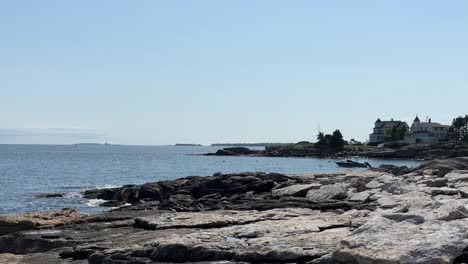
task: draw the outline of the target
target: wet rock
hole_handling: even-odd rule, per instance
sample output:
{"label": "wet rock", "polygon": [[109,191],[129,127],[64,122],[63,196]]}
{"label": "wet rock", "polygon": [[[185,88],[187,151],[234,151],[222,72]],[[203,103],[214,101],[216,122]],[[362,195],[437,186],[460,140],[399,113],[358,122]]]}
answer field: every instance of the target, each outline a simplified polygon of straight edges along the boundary
{"label": "wet rock", "polygon": [[107,201],[103,203],[99,204],[100,206],[105,207],[117,207],[123,205],[124,205],[124,203],[120,201],[112,200],[111,201]]}

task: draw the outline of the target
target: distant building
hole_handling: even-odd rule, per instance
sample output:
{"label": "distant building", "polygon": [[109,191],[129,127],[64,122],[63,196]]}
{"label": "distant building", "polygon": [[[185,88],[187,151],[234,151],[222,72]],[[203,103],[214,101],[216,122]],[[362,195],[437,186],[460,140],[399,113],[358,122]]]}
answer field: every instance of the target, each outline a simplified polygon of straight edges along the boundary
{"label": "distant building", "polygon": [[411,144],[422,143],[435,143],[447,140],[448,135],[448,131],[450,127],[449,125],[443,125],[439,123],[432,122],[432,121],[429,117],[428,122],[421,122],[417,116],[413,123],[409,132],[405,136],[405,143]]}
{"label": "distant building", "polygon": [[[386,141],[387,136],[391,131],[394,135],[392,140],[403,140],[404,134],[409,128],[408,124],[402,121],[398,121],[391,119],[391,121],[381,121],[380,118],[375,122],[374,130],[373,128],[373,133],[369,135],[369,143],[374,144],[382,143]],[[403,131],[401,134],[397,133]]]}

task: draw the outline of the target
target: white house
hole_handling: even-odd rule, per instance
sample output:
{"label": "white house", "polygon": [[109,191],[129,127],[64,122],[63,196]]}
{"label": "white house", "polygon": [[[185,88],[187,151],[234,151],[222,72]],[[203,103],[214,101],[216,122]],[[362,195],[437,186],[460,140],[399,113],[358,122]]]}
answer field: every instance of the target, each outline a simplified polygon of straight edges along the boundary
{"label": "white house", "polygon": [[428,118],[428,122],[421,122],[417,116],[413,123],[409,132],[405,134],[405,143],[411,144],[422,143],[435,143],[447,140],[448,132],[450,126],[432,122],[432,120]]}
{"label": "white house", "polygon": [[[374,130],[373,128],[373,133],[369,135],[369,143],[374,144],[385,142],[385,137],[388,131],[399,131],[403,130],[408,131],[409,127],[407,123],[402,121],[398,121],[391,119],[391,121],[381,121],[380,118],[375,122]],[[401,140],[403,139],[402,137]]]}

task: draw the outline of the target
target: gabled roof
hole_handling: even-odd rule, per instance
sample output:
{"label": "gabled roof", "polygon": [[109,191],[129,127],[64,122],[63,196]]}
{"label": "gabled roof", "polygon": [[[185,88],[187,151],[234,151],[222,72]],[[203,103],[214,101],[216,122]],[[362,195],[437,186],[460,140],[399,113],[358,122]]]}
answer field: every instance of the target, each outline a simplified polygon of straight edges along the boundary
{"label": "gabled roof", "polygon": [[382,121],[378,127],[379,128],[391,128],[395,127],[398,128],[406,125],[407,126],[408,126],[406,122],[400,121]]}
{"label": "gabled roof", "polygon": [[448,125],[444,125],[439,123],[431,122],[432,123],[427,122],[424,122],[420,124],[428,125],[434,127],[438,127],[447,128],[451,127]]}

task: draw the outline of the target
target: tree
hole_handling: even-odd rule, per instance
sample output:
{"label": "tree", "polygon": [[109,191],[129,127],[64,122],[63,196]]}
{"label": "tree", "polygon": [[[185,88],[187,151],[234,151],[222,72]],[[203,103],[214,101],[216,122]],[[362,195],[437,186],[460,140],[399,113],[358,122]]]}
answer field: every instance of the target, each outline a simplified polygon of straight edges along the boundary
{"label": "tree", "polygon": [[450,126],[448,134],[449,140],[459,143],[467,143],[468,141],[468,115],[465,115],[465,117],[460,116],[454,119],[451,126]]}
{"label": "tree", "polygon": [[350,138],[349,144],[352,145],[362,145],[363,143],[354,139],[353,137],[351,140]]}
{"label": "tree", "polygon": [[317,147],[324,147],[328,146],[329,142],[329,140],[327,136],[331,136],[330,135],[326,135],[322,132],[319,132],[317,136],[317,140],[318,140],[316,144]]}
{"label": "tree", "polygon": [[406,126],[402,126],[397,130],[397,134],[398,138],[397,140],[404,140],[405,135],[408,131],[408,128]]}
{"label": "tree", "polygon": [[319,132],[317,136],[317,140],[320,142],[321,140],[322,142],[325,136],[326,135],[322,132]]}
{"label": "tree", "polygon": [[320,132],[317,136],[318,141],[315,144],[316,147],[323,149],[327,148],[336,151],[342,150],[344,147],[345,142],[343,138],[343,136],[340,130],[336,130],[331,134],[333,135],[327,134],[323,134],[325,133]]}
{"label": "tree", "polygon": [[398,128],[394,127],[390,130],[387,131],[385,135],[385,141],[397,141],[404,140],[404,137],[408,130],[406,126],[402,126]]}
{"label": "tree", "polygon": [[394,135],[395,137],[394,128],[390,130],[388,130],[386,131],[385,136],[385,141],[394,141]]}
{"label": "tree", "polygon": [[344,147],[344,141],[342,133],[338,129],[333,132],[333,133],[329,144],[331,148],[338,150],[342,150]]}

